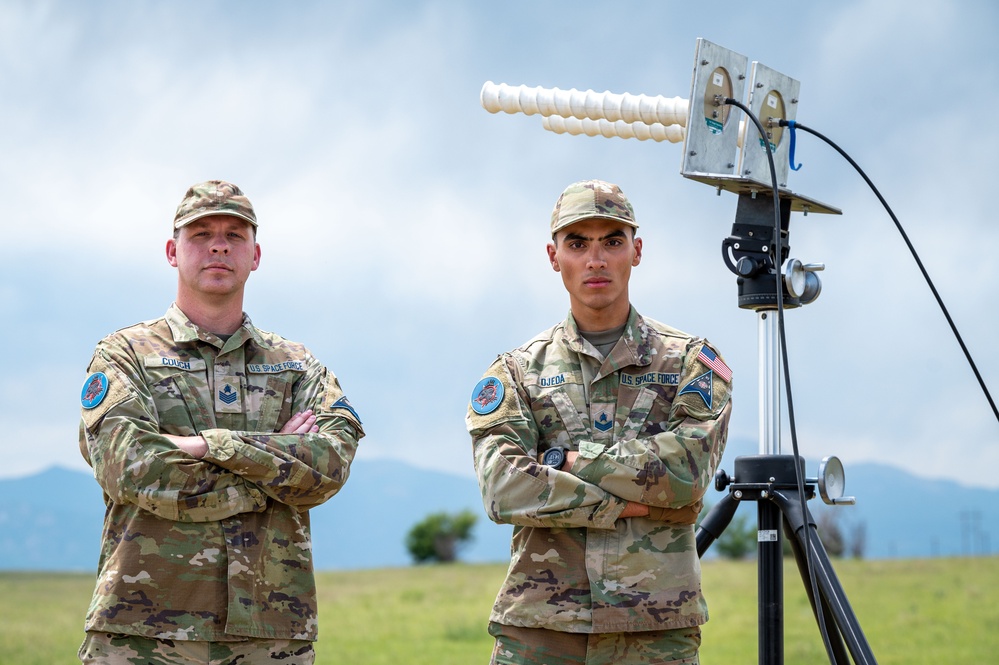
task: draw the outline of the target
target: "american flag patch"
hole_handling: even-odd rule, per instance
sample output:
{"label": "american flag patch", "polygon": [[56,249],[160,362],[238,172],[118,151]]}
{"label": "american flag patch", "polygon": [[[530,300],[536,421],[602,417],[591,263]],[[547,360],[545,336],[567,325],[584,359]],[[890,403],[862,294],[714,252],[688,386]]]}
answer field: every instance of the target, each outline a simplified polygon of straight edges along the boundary
{"label": "american flag patch", "polygon": [[732,377],[732,371],[713,351],[706,346],[703,346],[697,358],[711,369],[726,382],[730,382]]}

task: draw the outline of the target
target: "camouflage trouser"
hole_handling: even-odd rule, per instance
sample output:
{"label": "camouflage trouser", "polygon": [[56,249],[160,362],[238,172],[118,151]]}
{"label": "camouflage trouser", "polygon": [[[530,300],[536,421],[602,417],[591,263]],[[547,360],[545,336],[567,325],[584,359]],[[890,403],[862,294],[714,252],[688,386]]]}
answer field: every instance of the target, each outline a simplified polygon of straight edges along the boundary
{"label": "camouflage trouser", "polygon": [[650,632],[587,634],[561,632],[544,629],[524,628],[490,623],[489,631],[496,639],[490,665],[603,665],[609,663],[619,665],[699,665],[698,652],[701,640],[699,627]]}
{"label": "camouflage trouser", "polygon": [[101,632],[88,632],[77,656],[83,664],[109,665],[236,665],[314,665],[315,655],[312,642],[299,640],[252,639],[238,642],[218,642],[163,640],[130,635],[113,634]]}

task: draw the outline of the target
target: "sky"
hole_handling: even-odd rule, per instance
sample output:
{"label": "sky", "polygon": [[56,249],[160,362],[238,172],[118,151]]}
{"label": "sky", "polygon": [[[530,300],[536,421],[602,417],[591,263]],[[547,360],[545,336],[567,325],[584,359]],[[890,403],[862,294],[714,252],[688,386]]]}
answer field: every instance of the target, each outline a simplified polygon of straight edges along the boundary
{"label": "sky", "polygon": [[[995,351],[999,268],[990,255],[999,244],[992,179],[999,135],[992,113],[999,105],[999,6],[987,0],[849,0],[760,6],[747,3],[531,1],[483,2],[61,2],[1,0],[0,5],[0,346],[8,354],[0,380],[0,477],[21,477],[55,465],[87,470],[78,449],[79,394],[93,348],[106,333],[163,314],[176,294],[176,276],[163,253],[174,211],[190,184],[217,177],[239,184],[257,208],[262,261],[247,285],[245,309],[257,326],[304,343],[335,372],[367,428],[358,458],[389,459],[468,476],[474,474],[464,416],[471,390],[494,358],[565,318],[569,298],[545,255],[550,212],[560,192],[571,182],[595,177],[619,184],[634,205],[644,244],[642,263],[632,272],[631,300],[641,314],[711,340],[734,370],[734,412],[724,465],[759,446],[758,314],[738,308],[736,281],[719,252],[735,218],[737,197],[681,176],[682,144],[556,134],[545,130],[538,116],[487,113],[478,102],[484,82],[689,98],[697,38],[710,40],[801,82],[797,120],[834,140],[867,172],[898,216],[933,280],[991,392],[999,394],[999,354]],[[849,164],[815,137],[799,133],[790,190],[843,210],[841,215],[791,215],[790,256],[826,266],[818,300],[785,316],[797,440],[807,459],[836,455],[849,464],[879,461],[925,477],[999,489],[999,424],[951,330],[888,215]],[[784,405],[782,453],[792,450]]]}

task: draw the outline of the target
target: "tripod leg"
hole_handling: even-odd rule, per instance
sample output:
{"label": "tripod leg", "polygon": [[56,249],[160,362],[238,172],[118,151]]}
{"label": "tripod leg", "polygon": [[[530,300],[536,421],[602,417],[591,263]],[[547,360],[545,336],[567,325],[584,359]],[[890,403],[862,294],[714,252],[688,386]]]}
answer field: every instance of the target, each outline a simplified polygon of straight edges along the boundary
{"label": "tripod leg", "polygon": [[759,607],[758,626],[758,664],[763,665],[784,665],[783,570],[782,540],[780,531],[781,515],[778,506],[768,501],[759,501],[757,505],[758,509],[758,600]]}
{"label": "tripod leg", "polygon": [[734,499],[731,494],[726,494],[705,516],[701,521],[695,535],[698,557],[702,557],[714,541],[719,537],[731,521],[740,502]]}
{"label": "tripod leg", "polygon": [[806,538],[810,538],[814,565],[812,571],[816,576],[823,605],[823,609],[828,608],[855,662],[859,665],[877,664],[874,656],[864,634],[833,569],[827,553],[814,528],[814,523],[806,505],[803,514],[797,491],[791,490],[782,490],[771,495],[774,501],[778,505],[804,554],[806,545]]}
{"label": "tripod leg", "polygon": [[[820,592],[821,615],[826,634],[829,640],[834,665],[849,665],[850,661],[844,645],[840,631],[834,620],[832,611],[823,595]],[[807,596],[817,622],[819,621],[820,614],[809,578],[805,551],[789,522],[785,518],[784,522],[786,534],[797,564]]]}

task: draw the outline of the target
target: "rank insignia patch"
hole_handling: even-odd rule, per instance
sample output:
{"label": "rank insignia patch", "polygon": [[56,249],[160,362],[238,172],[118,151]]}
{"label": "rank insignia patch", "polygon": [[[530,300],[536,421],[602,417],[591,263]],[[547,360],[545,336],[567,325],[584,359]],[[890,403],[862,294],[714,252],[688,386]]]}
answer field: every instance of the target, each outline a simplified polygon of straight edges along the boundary
{"label": "rank insignia patch", "polygon": [[232,385],[227,383],[223,389],[218,391],[218,399],[225,404],[230,405],[234,403],[238,398],[238,391],[233,388]]}
{"label": "rank insignia patch", "polygon": [[91,374],[85,381],[81,393],[81,402],[84,409],[92,409],[99,405],[107,394],[109,385],[109,381],[106,375],[101,372]]}
{"label": "rank insignia patch", "polygon": [[705,373],[698,376],[693,379],[677,393],[678,396],[686,394],[696,394],[700,396],[709,410],[711,408],[713,397],[712,379],[714,371],[710,370]]}
{"label": "rank insignia patch", "polygon": [[502,384],[496,377],[485,377],[473,388],[470,405],[473,411],[480,415],[485,415],[490,413],[497,409],[502,402],[504,394],[504,389]]}
{"label": "rank insignia patch", "polygon": [[599,431],[605,432],[611,429],[614,425],[614,421],[610,418],[606,412],[601,412],[598,418],[594,418],[594,425]]}

